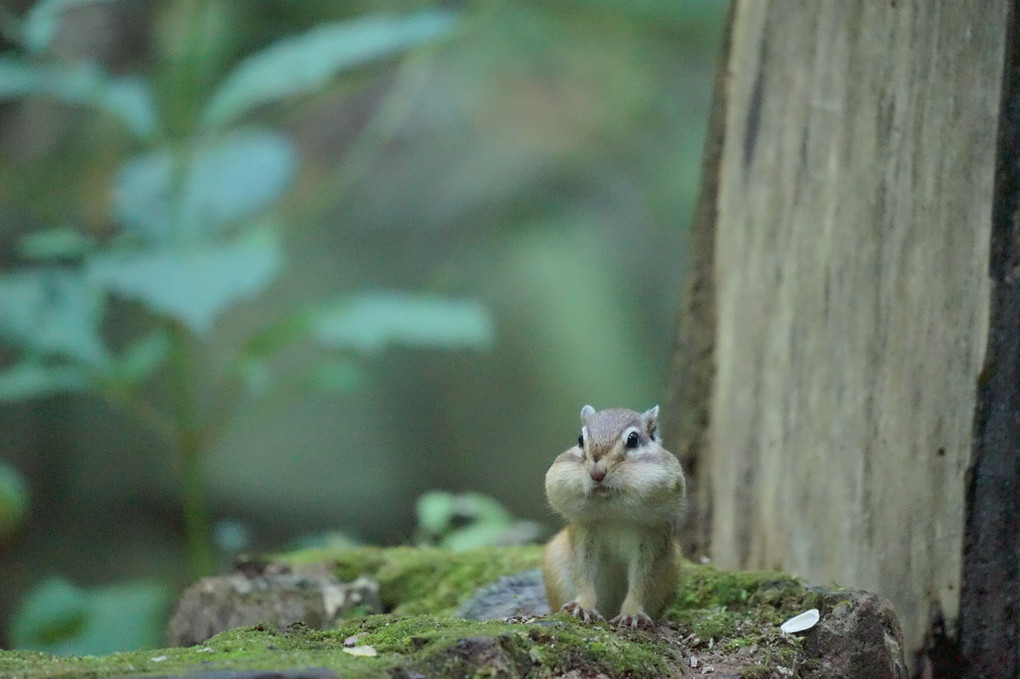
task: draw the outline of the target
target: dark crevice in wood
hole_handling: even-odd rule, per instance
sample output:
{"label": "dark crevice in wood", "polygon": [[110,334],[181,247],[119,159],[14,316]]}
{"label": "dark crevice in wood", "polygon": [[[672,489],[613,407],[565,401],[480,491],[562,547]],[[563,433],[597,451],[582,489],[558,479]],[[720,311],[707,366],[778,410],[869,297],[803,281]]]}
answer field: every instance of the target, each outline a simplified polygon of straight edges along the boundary
{"label": "dark crevice in wood", "polygon": [[992,282],[989,336],[984,368],[979,381],[974,432],[974,447],[967,488],[961,599],[958,631],[959,645],[968,665],[965,676],[992,679],[1020,676],[1020,551],[1016,542],[1020,531],[1020,44],[1020,1],[1012,3],[1007,31],[992,217],[990,273]]}

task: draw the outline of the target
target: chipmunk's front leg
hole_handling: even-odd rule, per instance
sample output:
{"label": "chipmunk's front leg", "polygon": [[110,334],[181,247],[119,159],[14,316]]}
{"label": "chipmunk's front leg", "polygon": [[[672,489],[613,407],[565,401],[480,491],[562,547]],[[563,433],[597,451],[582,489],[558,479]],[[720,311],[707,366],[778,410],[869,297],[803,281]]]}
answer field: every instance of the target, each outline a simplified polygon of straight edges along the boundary
{"label": "chipmunk's front leg", "polygon": [[676,547],[667,539],[663,541],[655,540],[642,544],[628,565],[628,590],[618,615],[611,620],[612,625],[633,629],[644,628],[649,629],[654,627],[653,620],[645,609],[652,610],[656,616],[661,613],[661,609],[675,590],[677,579],[677,558]]}
{"label": "chipmunk's front leg", "polygon": [[575,617],[586,622],[604,619],[596,608],[597,600],[591,561],[585,557],[586,550],[577,534],[579,530],[565,528],[548,543],[543,556],[543,571],[548,601],[553,610],[563,610]]}
{"label": "chipmunk's front leg", "polygon": [[573,599],[564,604],[561,609],[568,612],[573,616],[588,623],[598,620],[606,620],[597,609],[597,594],[595,583],[597,574],[598,562],[591,548],[590,540],[579,540],[574,553],[574,561],[572,568],[576,591]]}
{"label": "chipmunk's front leg", "polygon": [[567,612],[574,617],[587,623],[599,620],[605,621],[604,616],[596,609],[595,604],[594,589],[590,593],[586,592],[581,594],[575,599],[563,605],[560,609]]}
{"label": "chipmunk's front leg", "polygon": [[629,585],[626,597],[621,606],[620,613],[609,622],[615,626],[633,629],[643,628],[650,629],[655,626],[651,618],[646,612],[644,605],[646,594],[644,584],[645,580],[638,578],[637,580],[632,573],[629,577]]}

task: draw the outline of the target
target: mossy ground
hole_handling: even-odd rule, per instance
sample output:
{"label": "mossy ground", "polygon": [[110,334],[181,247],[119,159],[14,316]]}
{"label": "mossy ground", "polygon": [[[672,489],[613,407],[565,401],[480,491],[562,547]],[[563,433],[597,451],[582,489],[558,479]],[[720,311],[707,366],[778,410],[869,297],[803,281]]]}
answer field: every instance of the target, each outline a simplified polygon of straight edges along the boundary
{"label": "mossy ground", "polygon": [[452,615],[466,598],[478,588],[495,581],[499,576],[538,567],[541,557],[541,545],[513,547],[486,548],[457,553],[444,549],[428,547],[407,547],[309,550],[275,557],[274,561],[297,567],[309,564],[329,563],[339,580],[348,581],[366,573],[380,584],[380,599],[384,612],[399,614],[427,613],[437,615]]}
{"label": "mossy ground", "polygon": [[[813,606],[813,593],[796,580],[782,573],[745,571],[721,571],[709,566],[688,564],[684,570],[677,599],[665,616],[666,621],[683,635],[687,649],[700,657],[700,663],[717,665],[735,662],[746,667],[742,671],[745,677],[795,676],[799,666],[805,663],[798,639],[782,633],[778,627],[783,621]],[[794,674],[785,674],[786,669]]]}
{"label": "mossy ground", "polygon": [[[619,633],[604,626],[582,626],[561,615],[534,623],[478,622],[426,615],[401,616],[377,615],[350,620],[334,631],[318,631],[299,626],[281,630],[245,628],[222,633],[201,646],[121,653],[103,657],[59,658],[31,652],[0,652],[0,676],[21,679],[172,675],[203,671],[327,668],[346,678],[390,676],[397,668],[430,676],[465,676],[478,669],[465,642],[489,641],[481,646],[488,655],[485,672],[500,676],[552,676],[580,666],[608,676],[657,677],[668,673],[666,659],[671,652],[668,645],[652,638],[635,640],[641,633]],[[357,635],[357,646],[375,648],[377,657],[357,657],[344,652],[344,639]]]}
{"label": "mossy ground", "polygon": [[[470,676],[479,671],[478,658],[485,660],[484,672],[498,676],[548,677],[575,668],[587,675],[654,677],[671,674],[697,656],[699,667],[742,667],[746,677],[790,676],[802,659],[798,641],[779,632],[777,624],[804,609],[812,593],[781,573],[727,573],[708,566],[689,565],[685,568],[679,597],[656,632],[620,632],[603,623],[587,626],[563,614],[515,622],[477,622],[450,617],[468,595],[502,575],[535,567],[540,560],[541,547],[517,547],[454,553],[438,549],[405,548],[302,552],[275,559],[293,565],[326,563],[346,580],[365,573],[379,580],[381,601],[386,614],[351,618],[332,631],[315,631],[300,625],[283,630],[251,628],[228,631],[197,647],[137,651],[96,658],[60,658],[28,652],[0,652],[0,676],[24,678],[170,675],[212,670],[327,668],[344,677],[382,677],[401,670],[433,676]],[[354,635],[358,646],[372,646],[377,657],[355,657],[343,651],[344,640]]]}

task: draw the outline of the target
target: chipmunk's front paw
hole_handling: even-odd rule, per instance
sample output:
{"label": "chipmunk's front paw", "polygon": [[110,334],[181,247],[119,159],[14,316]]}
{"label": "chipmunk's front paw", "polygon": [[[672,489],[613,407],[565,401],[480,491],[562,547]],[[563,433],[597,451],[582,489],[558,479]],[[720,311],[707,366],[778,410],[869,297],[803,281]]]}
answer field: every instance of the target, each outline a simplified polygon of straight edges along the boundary
{"label": "chipmunk's front paw", "polygon": [[654,628],[654,621],[646,614],[641,612],[633,615],[627,615],[621,614],[613,618],[610,622],[614,626],[636,630],[640,628],[643,629],[650,629]]}
{"label": "chipmunk's front paw", "polygon": [[605,621],[605,618],[594,608],[584,608],[577,601],[572,601],[562,606],[561,610],[568,612],[574,617],[586,623],[590,623],[596,620]]}

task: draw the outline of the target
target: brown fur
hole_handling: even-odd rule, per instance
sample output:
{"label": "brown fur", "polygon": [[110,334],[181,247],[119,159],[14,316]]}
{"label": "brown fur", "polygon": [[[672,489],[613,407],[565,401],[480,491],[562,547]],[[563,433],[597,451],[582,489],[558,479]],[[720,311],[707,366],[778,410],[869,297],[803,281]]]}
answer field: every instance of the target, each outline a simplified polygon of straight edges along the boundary
{"label": "brown fur", "polygon": [[[552,507],[566,519],[568,525],[548,543],[542,560],[548,598],[553,611],[562,608],[585,620],[601,618],[603,614],[613,616],[613,623],[633,627],[651,624],[651,618],[661,615],[674,594],[679,574],[680,555],[678,539],[685,499],[685,481],[677,458],[660,445],[656,431],[658,408],[642,413],[617,408],[595,412],[586,407],[582,412],[584,447],[575,446],[557,457],[546,476],[546,493]],[[636,431],[640,445],[630,450],[625,446],[628,433]]]}

